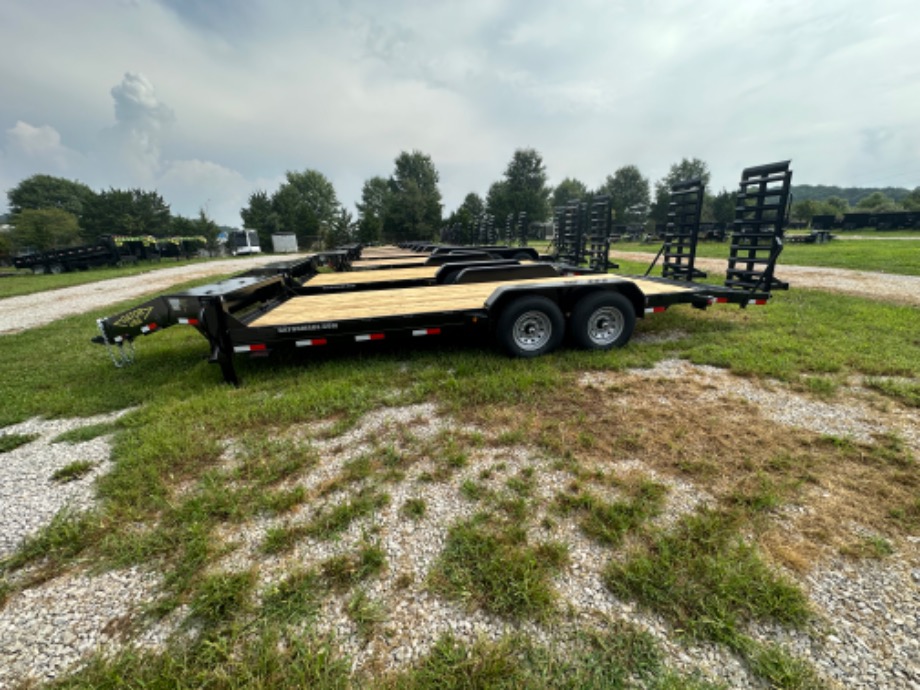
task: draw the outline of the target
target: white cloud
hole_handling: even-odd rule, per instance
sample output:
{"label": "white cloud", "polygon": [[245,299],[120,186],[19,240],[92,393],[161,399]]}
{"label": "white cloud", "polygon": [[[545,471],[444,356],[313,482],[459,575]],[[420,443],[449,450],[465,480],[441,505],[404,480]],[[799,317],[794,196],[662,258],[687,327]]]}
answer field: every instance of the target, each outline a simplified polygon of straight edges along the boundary
{"label": "white cloud", "polygon": [[[0,130],[6,131],[0,182],[11,183],[35,172],[66,173],[100,187],[157,186],[177,212],[193,213],[206,204],[221,223],[238,223],[239,200],[290,170],[318,169],[335,183],[340,199],[351,206],[367,177],[389,174],[399,151],[417,149],[431,155],[441,174],[445,205],[449,211],[471,190],[483,194],[500,175],[515,149],[527,146],[542,152],[553,181],[572,175],[594,186],[623,164],[634,163],[652,180],[685,155],[709,161],[715,186],[734,187],[743,166],[792,157],[797,182],[873,185],[910,166],[918,151],[914,123],[920,119],[920,45],[914,37],[920,6],[913,0],[783,0],[729,4],[705,0],[690,5],[664,0],[636,3],[582,0],[561,4],[472,0],[462,3],[375,2],[301,3],[290,0],[234,0],[216,5],[165,0],[88,0],[84,2],[8,0],[0,5],[0,45],[18,60],[0,62]],[[920,163],[912,171],[894,182],[914,187],[920,180]]]}

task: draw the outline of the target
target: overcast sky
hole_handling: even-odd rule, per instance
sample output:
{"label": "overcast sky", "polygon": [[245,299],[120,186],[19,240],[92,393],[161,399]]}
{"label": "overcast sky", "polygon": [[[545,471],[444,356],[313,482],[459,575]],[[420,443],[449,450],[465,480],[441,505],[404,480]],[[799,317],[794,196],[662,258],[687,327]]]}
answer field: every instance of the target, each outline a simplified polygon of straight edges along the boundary
{"label": "overcast sky", "polygon": [[518,148],[534,148],[542,154],[552,184],[574,176],[593,188],[622,165],[634,164],[653,182],[683,157],[698,157],[710,164],[714,188],[735,189],[743,167],[792,158],[795,183],[916,187],[920,181],[920,0],[569,0],[565,1],[277,0],[1,0],[0,11],[0,191],[37,172],[81,180],[95,189],[139,187],[158,190],[176,213],[194,216],[201,207],[221,224],[240,225],[239,210],[254,190],[275,191],[287,170],[318,169],[333,182],[341,202],[353,210],[366,178],[390,175],[399,152],[418,150],[430,155],[439,172],[446,214],[472,190],[484,196]]}

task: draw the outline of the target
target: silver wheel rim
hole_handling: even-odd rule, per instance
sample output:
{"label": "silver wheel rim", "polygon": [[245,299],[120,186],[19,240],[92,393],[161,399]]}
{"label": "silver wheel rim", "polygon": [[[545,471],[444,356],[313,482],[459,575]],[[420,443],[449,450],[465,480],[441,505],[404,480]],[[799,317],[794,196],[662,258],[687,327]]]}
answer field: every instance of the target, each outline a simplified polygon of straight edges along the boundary
{"label": "silver wheel rim", "polygon": [[548,343],[552,335],[552,323],[548,315],[541,311],[533,310],[521,314],[514,323],[513,330],[513,338],[515,343],[521,350],[531,352],[540,350]]}
{"label": "silver wheel rim", "polygon": [[605,306],[596,310],[590,315],[587,325],[587,335],[591,342],[597,345],[608,345],[616,341],[624,331],[625,320],[621,311],[613,307]]}

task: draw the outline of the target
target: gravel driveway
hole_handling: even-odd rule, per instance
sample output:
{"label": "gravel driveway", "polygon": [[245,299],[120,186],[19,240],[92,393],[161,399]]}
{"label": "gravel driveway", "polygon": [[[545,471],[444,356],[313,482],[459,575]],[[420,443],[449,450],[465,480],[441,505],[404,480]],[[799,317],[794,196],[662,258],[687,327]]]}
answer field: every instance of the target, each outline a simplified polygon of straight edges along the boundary
{"label": "gravel driveway", "polygon": [[[44,325],[58,319],[94,310],[132,298],[139,298],[161,292],[175,284],[213,275],[242,272],[246,269],[279,260],[278,256],[264,256],[259,258],[226,260],[156,270],[134,276],[105,280],[78,286],[0,300],[0,336]],[[777,268],[777,276],[795,287],[827,290],[856,296],[871,297],[894,303],[920,306],[920,277],[828,268],[781,265]],[[724,260],[697,258],[696,265],[703,270],[718,271],[725,267]],[[618,253],[615,258],[649,262],[654,255],[640,252]]]}
{"label": "gravel driveway", "polygon": [[281,260],[293,260],[306,255],[267,255],[251,258],[241,258],[224,260],[152,270],[138,275],[104,280],[72,287],[56,289],[28,295],[0,299],[0,335],[13,333],[44,325],[58,319],[94,310],[129,299],[143,297],[161,292],[176,284],[210,276],[241,273],[249,269]]}

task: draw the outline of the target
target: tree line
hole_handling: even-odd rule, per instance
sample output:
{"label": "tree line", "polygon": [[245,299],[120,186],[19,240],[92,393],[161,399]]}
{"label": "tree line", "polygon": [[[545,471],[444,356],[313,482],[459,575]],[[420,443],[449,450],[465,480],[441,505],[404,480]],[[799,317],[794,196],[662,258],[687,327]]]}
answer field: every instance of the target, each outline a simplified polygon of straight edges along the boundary
{"label": "tree line", "polygon": [[[468,192],[460,206],[445,216],[439,184],[439,174],[431,156],[418,150],[400,152],[389,176],[374,176],[364,181],[356,216],[339,202],[333,183],[319,170],[288,171],[282,184],[273,192],[254,190],[240,213],[243,226],[258,231],[262,247],[270,247],[272,233],[294,233],[301,248],[336,246],[351,242],[371,243],[437,239],[443,226],[471,227],[486,213],[498,224],[524,213],[530,223],[550,220],[553,208],[575,200],[589,202],[597,196],[608,196],[615,224],[634,225],[666,223],[671,184],[691,179],[700,179],[705,188],[702,221],[731,223],[735,210],[735,192],[723,189],[713,194],[709,189],[711,175],[707,163],[697,158],[684,158],[670,166],[668,173],[652,185],[635,164],[622,165],[593,188],[577,178],[567,177],[552,187],[541,154],[531,147],[515,150],[501,178],[491,183],[484,197],[475,191]],[[0,251],[28,247],[40,250],[96,241],[101,235],[204,236],[213,246],[220,229],[202,209],[196,219],[174,214],[159,192],[139,189],[110,189],[97,192],[81,182],[45,175],[33,175],[8,191],[11,233],[0,241],[12,244]],[[792,205],[792,218],[807,221],[819,214],[841,215],[851,209],[849,196],[825,195],[824,191],[843,188],[799,186],[795,188],[822,198],[803,198]],[[860,198],[852,209],[873,211],[920,210],[920,187],[895,198],[878,189]]]}
{"label": "tree line", "polygon": [[170,208],[158,192],[139,189],[110,189],[97,192],[81,182],[40,174],[23,180],[7,192],[10,213],[8,220],[11,230],[8,236],[0,236],[1,251],[32,249],[37,251],[92,243],[105,235],[151,236],[158,238],[170,236],[202,236],[213,246],[220,229],[202,209],[196,219],[170,213]]}

